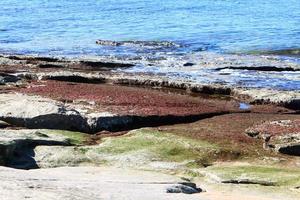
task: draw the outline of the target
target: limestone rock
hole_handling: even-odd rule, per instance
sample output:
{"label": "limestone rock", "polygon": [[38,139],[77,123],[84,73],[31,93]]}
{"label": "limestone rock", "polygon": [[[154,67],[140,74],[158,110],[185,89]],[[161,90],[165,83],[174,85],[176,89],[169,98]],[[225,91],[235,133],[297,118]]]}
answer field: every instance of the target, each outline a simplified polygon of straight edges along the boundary
{"label": "limestone rock", "polygon": [[29,128],[39,128],[54,129],[73,130],[77,130],[85,132],[88,132],[89,130],[86,120],[78,111],[71,109],[66,108],[63,104],[49,99],[36,96],[31,96],[19,94],[1,94],[0,99],[0,119],[8,123]]}
{"label": "limestone rock", "polygon": [[177,177],[157,172],[131,170],[125,169],[119,169],[112,167],[71,167],[44,169],[28,170],[27,171],[10,169],[11,168],[0,167],[0,194],[7,200],[25,199],[40,200],[51,200],[49,199],[66,200],[93,199],[131,200],[133,199],[154,200],[164,200],[168,199],[189,200],[194,200],[199,199],[199,195],[171,194],[164,192],[167,183],[174,183],[180,181]]}
{"label": "limestone rock", "polygon": [[266,89],[246,89],[248,90],[242,89],[234,89],[232,93],[233,93],[233,95],[239,98],[246,98],[246,99],[249,103],[258,104],[265,104],[269,103],[279,105],[298,110],[300,109],[300,91],[281,91]]}
{"label": "limestone rock", "polygon": [[12,166],[18,168],[27,168],[27,167],[31,168],[35,163],[31,156],[33,153],[33,148],[38,145],[69,145],[69,139],[60,135],[51,134],[53,135],[45,134],[45,131],[35,130],[0,130],[0,165],[7,165]]}

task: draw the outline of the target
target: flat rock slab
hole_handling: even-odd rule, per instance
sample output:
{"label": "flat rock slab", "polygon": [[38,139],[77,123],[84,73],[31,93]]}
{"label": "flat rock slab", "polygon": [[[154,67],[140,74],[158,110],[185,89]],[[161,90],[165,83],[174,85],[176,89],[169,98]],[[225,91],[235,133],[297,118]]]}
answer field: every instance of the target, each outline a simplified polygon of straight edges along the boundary
{"label": "flat rock slab", "polygon": [[132,170],[108,168],[80,167],[72,168],[68,167],[64,168],[43,169],[24,171],[0,167],[0,176],[1,180],[0,187],[0,193],[6,200],[25,199],[36,199],[40,200],[57,199],[67,200],[86,199],[142,199],[148,200],[158,199],[165,200],[169,199],[188,200],[199,199],[204,200],[207,198],[202,198],[200,194],[186,195],[188,194],[174,194],[166,193],[166,188],[183,181],[175,177],[159,173],[138,171]]}
{"label": "flat rock slab", "polygon": [[44,98],[37,96],[32,96],[24,95],[17,93],[10,94],[0,94],[0,119],[13,125],[22,126],[30,128],[44,128],[55,129],[74,130],[78,130],[86,132],[90,131],[87,123],[87,119],[85,119],[80,112],[75,109],[71,108],[67,108],[63,103],[52,100],[48,98]]}
{"label": "flat rock slab", "polygon": [[284,106],[291,109],[300,110],[300,92],[296,90],[294,91],[282,91],[267,89],[234,89],[232,93],[233,93],[233,95],[240,98],[244,98],[247,102],[255,104],[265,104],[269,103]]}

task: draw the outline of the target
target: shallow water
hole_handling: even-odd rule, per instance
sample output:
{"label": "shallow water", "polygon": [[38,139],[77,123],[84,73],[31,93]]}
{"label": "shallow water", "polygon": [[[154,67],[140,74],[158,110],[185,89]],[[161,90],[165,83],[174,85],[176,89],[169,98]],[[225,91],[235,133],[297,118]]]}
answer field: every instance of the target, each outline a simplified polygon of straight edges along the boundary
{"label": "shallow water", "polygon": [[[29,1],[19,0],[0,0],[0,53],[11,54],[34,54],[51,56],[88,57],[94,56],[133,61],[140,64],[129,70],[133,71],[147,71],[157,73],[165,73],[171,78],[185,78],[190,81],[216,83],[249,87],[264,87],[291,90],[300,90],[300,78],[299,72],[259,72],[240,70],[229,70],[217,71],[210,69],[203,69],[201,64],[209,62],[215,68],[220,67],[229,62],[233,66],[239,66],[242,59],[242,65],[269,65],[274,63],[255,57],[229,55],[229,53],[279,55],[280,62],[274,64],[280,66],[289,63],[300,64],[299,50],[300,44],[300,4],[299,0],[204,0],[111,0],[33,0]],[[128,42],[113,46],[96,44],[97,39]],[[198,65],[182,68],[185,62],[197,63]],[[163,43],[154,41],[168,41],[172,43]],[[227,62],[218,62],[223,59]]]}

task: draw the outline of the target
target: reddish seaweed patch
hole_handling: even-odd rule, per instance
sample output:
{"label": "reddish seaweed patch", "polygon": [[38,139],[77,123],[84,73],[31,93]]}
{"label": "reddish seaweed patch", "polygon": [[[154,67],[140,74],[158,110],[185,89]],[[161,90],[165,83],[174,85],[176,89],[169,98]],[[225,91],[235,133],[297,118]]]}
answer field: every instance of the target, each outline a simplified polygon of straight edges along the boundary
{"label": "reddish seaweed patch", "polygon": [[250,135],[251,133],[260,134],[267,134],[270,136],[282,135],[291,134],[300,133],[300,117],[297,118],[299,119],[293,120],[284,120],[272,121],[268,121],[258,125],[256,125],[248,129],[247,130],[247,131]]}
{"label": "reddish seaweed patch", "polygon": [[82,100],[95,102],[97,107],[103,111],[109,111],[115,113],[135,115],[174,115],[179,116],[192,115],[204,113],[209,113],[229,111],[237,111],[239,105],[234,101],[211,99],[206,99],[198,97],[192,97],[188,95],[181,95],[168,93],[149,89],[114,85],[100,84],[71,83],[55,81],[47,81],[41,86],[37,86],[42,83],[32,83],[30,87],[20,90],[21,92],[29,94],[35,94],[61,100],[68,101]]}
{"label": "reddish seaweed patch", "polygon": [[209,142],[221,144],[223,146],[228,146],[229,148],[247,152],[252,152],[253,155],[256,155],[257,151],[263,150],[261,141],[250,137],[245,134],[245,130],[250,127],[256,124],[259,124],[265,121],[282,120],[293,120],[298,119],[297,121],[299,122],[299,116],[295,115],[264,114],[244,113],[237,113],[235,114],[231,114],[213,117],[214,118],[204,119],[200,121],[189,124],[183,124],[171,126],[166,126],[159,128],[161,130],[174,133],[185,136],[190,137],[194,139],[199,139],[209,141]]}

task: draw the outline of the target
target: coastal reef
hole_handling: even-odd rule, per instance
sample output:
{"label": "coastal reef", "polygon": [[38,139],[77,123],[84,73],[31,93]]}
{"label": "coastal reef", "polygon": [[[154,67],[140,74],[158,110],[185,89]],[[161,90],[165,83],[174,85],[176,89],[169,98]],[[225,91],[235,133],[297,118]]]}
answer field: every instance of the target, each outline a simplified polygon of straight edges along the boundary
{"label": "coastal reef", "polygon": [[[256,200],[283,199],[298,199],[300,194],[300,91],[295,89],[283,89],[279,87],[248,87],[242,84],[225,84],[221,82],[208,82],[203,79],[196,80],[163,72],[163,66],[156,74],[152,71],[136,72],[141,64],[133,60],[103,59],[75,59],[10,55],[0,55],[0,193],[9,199],[179,199],[238,199],[243,198]],[[275,60],[270,61],[271,65],[252,66],[240,64],[240,66],[229,64],[226,57],[219,61],[218,67],[213,67],[211,63],[200,60],[187,61],[174,65],[174,69],[189,70],[196,69],[208,73],[208,69],[219,75],[241,70],[268,73],[299,73],[299,65],[286,65]],[[99,40],[98,45],[113,46],[131,45],[154,46],[145,42],[119,42]],[[156,45],[172,48],[176,44],[163,42]],[[157,61],[147,61],[151,70]],[[266,61],[264,57],[257,59]]]}

